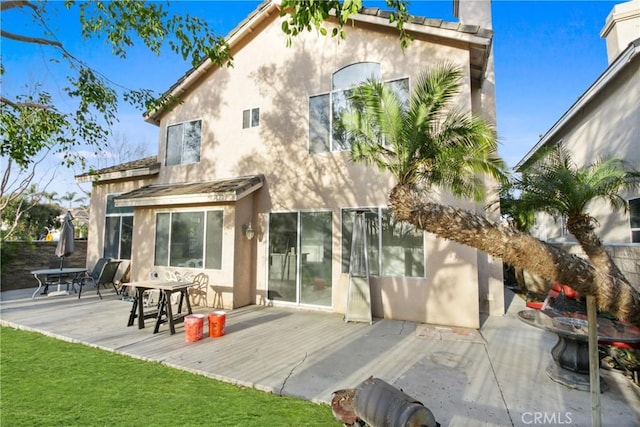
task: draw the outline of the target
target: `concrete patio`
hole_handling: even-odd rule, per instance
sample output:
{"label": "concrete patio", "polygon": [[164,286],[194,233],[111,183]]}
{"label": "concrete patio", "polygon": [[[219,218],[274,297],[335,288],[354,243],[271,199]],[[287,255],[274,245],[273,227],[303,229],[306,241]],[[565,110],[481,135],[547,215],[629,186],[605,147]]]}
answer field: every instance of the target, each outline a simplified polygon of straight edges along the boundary
{"label": "concrete patio", "polygon": [[[1,293],[0,316],[2,325],[37,332],[57,338],[160,363],[220,380],[317,402],[329,403],[334,390],[353,387],[370,376],[378,377],[400,388],[426,405],[443,426],[466,426],[591,425],[591,399],[589,393],[570,389],[550,380],[544,372],[556,339],[555,335],[526,325],[516,318],[516,313],[525,308],[523,300],[509,292],[509,307],[506,316],[487,318],[480,331],[435,326],[392,320],[375,319],[373,324],[345,323],[341,316],[322,312],[267,306],[251,306],[227,312],[225,336],[213,339],[207,337],[194,343],[185,343],[184,324],[178,324],[176,335],[170,335],[166,323],[155,336],[149,319],[144,330],[126,326],[131,304],[108,292],[101,301],[90,288],[79,301],[76,295],[57,297],[38,296],[32,301],[33,288]],[[619,373],[602,370],[602,376],[609,389],[601,395],[603,425],[630,426],[640,425],[640,389]],[[194,312],[206,314],[214,309],[194,306]]]}

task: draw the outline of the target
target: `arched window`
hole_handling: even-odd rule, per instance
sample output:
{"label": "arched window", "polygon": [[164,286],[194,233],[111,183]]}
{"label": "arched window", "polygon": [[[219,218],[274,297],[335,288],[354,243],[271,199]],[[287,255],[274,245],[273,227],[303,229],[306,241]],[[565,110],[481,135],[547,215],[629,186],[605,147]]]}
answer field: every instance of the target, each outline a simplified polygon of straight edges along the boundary
{"label": "arched window", "polygon": [[334,91],[350,89],[357,86],[370,79],[374,79],[378,81],[381,79],[380,68],[380,64],[373,62],[361,62],[346,66],[335,72],[332,77],[332,90]]}
{"label": "arched window", "polygon": [[[349,100],[350,92],[356,87],[371,79],[381,81],[381,68],[379,63],[371,62],[361,62],[345,66],[332,75],[332,92],[311,96],[309,100],[309,153],[320,153],[332,151],[344,151],[349,150],[351,145],[340,123],[341,115],[351,107]],[[409,85],[408,78],[386,81],[402,98],[408,99],[409,93]]]}

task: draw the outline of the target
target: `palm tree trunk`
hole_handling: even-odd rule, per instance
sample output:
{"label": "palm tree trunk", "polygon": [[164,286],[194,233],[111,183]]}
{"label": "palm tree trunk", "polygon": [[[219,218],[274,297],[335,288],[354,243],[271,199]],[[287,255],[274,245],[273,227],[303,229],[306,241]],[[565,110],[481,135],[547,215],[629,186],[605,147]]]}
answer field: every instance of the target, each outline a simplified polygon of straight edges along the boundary
{"label": "palm tree trunk", "polygon": [[409,222],[419,229],[432,233],[439,237],[447,239],[479,249],[516,267],[520,267],[553,282],[569,284],[581,294],[595,296],[599,311],[608,311],[620,319],[640,325],[640,296],[624,277],[618,277],[605,274],[588,261],[539,240],[510,226],[502,226],[474,213],[424,200],[424,195],[412,185],[398,185],[390,192],[390,206],[397,220]]}
{"label": "palm tree trunk", "polygon": [[567,229],[576,239],[580,244],[582,249],[594,266],[607,274],[615,277],[624,279],[624,275],[619,269],[610,256],[595,233],[593,224],[595,219],[587,215],[569,216],[567,223]]}

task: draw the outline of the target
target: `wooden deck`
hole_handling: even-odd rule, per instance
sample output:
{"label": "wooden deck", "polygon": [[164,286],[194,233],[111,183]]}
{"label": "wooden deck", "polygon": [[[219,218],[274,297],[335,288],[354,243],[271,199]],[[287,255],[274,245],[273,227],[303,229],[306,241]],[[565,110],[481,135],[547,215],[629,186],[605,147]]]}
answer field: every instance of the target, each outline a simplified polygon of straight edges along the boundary
{"label": "wooden deck", "polygon": [[[38,296],[35,301],[30,298],[33,289],[4,292],[0,304],[2,325],[34,331],[62,340],[79,343],[174,367],[229,382],[258,388],[270,392],[287,394],[284,389],[293,367],[320,360],[328,353],[333,353],[341,343],[353,341],[370,329],[368,324],[343,323],[342,316],[323,312],[304,311],[266,306],[251,306],[227,312],[225,335],[219,338],[209,338],[206,319],[203,340],[192,343],[185,342],[184,323],[176,324],[176,335],[170,335],[168,325],[163,323],[158,334],[153,334],[153,321],[147,320],[145,329],[138,329],[136,325],[127,327],[132,302],[123,301],[111,291],[102,292],[104,299],[100,300],[93,290],[88,288],[79,300],[76,295],[54,297]],[[334,387],[327,385],[327,389],[320,390],[315,400],[329,402]],[[193,312],[207,315],[217,309],[194,306]],[[346,366],[337,369],[335,374],[344,379]],[[358,376],[349,385],[360,382],[366,377]],[[288,394],[304,397],[291,390]],[[318,385],[325,381],[318,378]]]}
{"label": "wooden deck", "polygon": [[[186,343],[183,324],[176,325],[176,334],[171,336],[165,323],[155,335],[150,321],[145,329],[126,327],[132,303],[122,300],[111,291],[104,292],[101,301],[90,287],[78,301],[77,295],[54,297],[38,296],[35,301],[31,299],[32,289],[2,292],[0,303],[0,323],[5,326],[34,331],[67,341],[77,342],[137,358],[156,362],[228,382],[317,402],[330,403],[332,391],[355,386],[370,376],[376,376],[403,390],[429,407],[442,425],[521,426],[526,414],[570,412],[574,425],[590,425],[590,393],[568,389],[550,380],[543,372],[557,337],[519,321],[513,313],[525,308],[514,304],[505,317],[490,317],[480,331],[421,324],[406,321],[375,319],[373,324],[344,322],[341,315],[300,309],[264,306],[251,306],[227,312],[225,336],[209,339],[207,324],[204,339],[191,343]],[[602,372],[611,389],[602,395],[603,418],[617,425],[640,425],[640,389],[618,374]],[[216,309],[194,306],[194,313],[207,314]]]}

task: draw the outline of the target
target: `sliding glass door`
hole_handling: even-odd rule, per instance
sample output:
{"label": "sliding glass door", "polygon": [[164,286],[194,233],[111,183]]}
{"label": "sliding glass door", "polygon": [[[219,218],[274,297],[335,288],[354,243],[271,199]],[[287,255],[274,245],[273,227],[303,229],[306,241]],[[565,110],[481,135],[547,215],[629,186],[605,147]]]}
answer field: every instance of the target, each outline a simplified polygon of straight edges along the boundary
{"label": "sliding glass door", "polygon": [[296,212],[294,213],[275,213],[270,215],[269,230],[269,255],[268,290],[270,299],[306,305],[331,306],[332,284],[332,241],[331,237],[332,225],[332,212]]}

